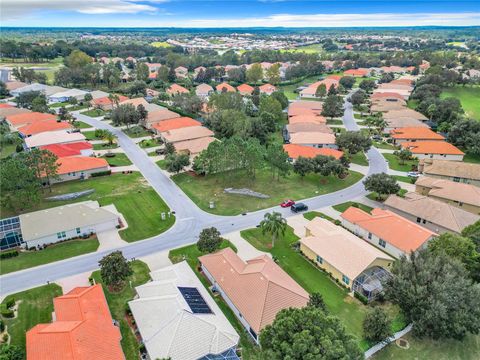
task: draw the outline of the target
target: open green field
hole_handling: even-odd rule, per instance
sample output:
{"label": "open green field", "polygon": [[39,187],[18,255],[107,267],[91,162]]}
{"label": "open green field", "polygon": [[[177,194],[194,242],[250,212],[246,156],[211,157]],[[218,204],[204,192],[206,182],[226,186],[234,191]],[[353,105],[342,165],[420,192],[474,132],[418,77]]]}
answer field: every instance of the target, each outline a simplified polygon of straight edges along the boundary
{"label": "open green field", "polygon": [[333,206],[333,210],[334,209],[342,213],[350,207],[355,205],[355,206],[364,211],[370,213],[373,208],[369,206],[365,205],[361,203],[350,201],[344,203]]}
{"label": "open green field", "polygon": [[390,344],[384,349],[372,357],[373,360],[411,360],[416,359],[421,360],[425,359],[444,360],[477,360],[480,353],[480,335],[469,335],[462,341],[452,340],[454,339],[436,341],[428,339],[416,339],[411,334],[407,334],[404,338],[409,342],[409,349],[402,349],[394,343]]}
{"label": "open green field", "polygon": [[107,161],[110,166],[115,167],[132,165],[132,163],[125,153],[112,153],[116,155],[114,156],[108,157],[104,155],[103,158]]}
{"label": "open green field", "polygon": [[[209,289],[211,285],[208,280],[198,269],[198,257],[205,255],[199,251],[195,243],[181,248],[174,249],[169,252],[169,258],[173,263],[177,263],[186,260],[189,265],[210,294],[211,294],[213,298],[219,307],[240,336],[240,346],[242,350],[242,359],[247,360],[252,359],[258,347],[253,342],[250,337],[233,312],[222,298],[221,296],[214,296]],[[232,248],[236,253],[237,251],[234,245],[227,240],[226,240],[221,243],[220,248],[222,249],[228,247]]]}
{"label": "open green field", "polygon": [[[43,196],[47,197],[92,189],[96,190],[92,194],[70,201],[48,201],[43,198],[39,204],[24,212],[27,212],[60,206],[69,203],[91,200],[97,200],[102,206],[114,203],[118,211],[124,215],[129,227],[119,232],[122,239],[129,242],[142,240],[164,232],[173,225],[175,219],[173,215],[161,221],[161,212],[170,212],[168,207],[151,186],[147,182],[140,173],[134,172],[130,174],[117,174],[92,178],[84,181],[80,180],[56,184],[52,186],[52,192],[45,190]],[[16,215],[9,209],[5,208],[5,204],[1,202],[1,218]]]}
{"label": "open green field", "polygon": [[2,260],[0,264],[0,275],[25,269],[58,261],[96,251],[99,246],[99,241],[95,236],[94,238],[78,240],[73,240],[51,245],[45,249],[38,251],[21,252],[18,256]]}
{"label": "open green field", "polygon": [[53,303],[53,298],[62,295],[62,290],[57,284],[49,284],[7,296],[2,303],[2,307],[11,297],[20,302],[18,310],[18,317],[9,319],[3,318],[11,338],[11,344],[26,348],[26,332],[36,325],[42,323],[48,323],[52,321]]}
{"label": "open green field", "polygon": [[[278,180],[272,180],[271,172],[267,169],[257,170],[256,180],[253,180],[242,172],[203,176],[197,176],[190,173],[184,173],[172,176],[176,184],[203,210],[220,215],[236,215],[246,212],[259,210],[277,205],[286,199],[300,200],[336,191],[350,186],[359,181],[364,175],[353,171],[344,179],[339,179],[333,176],[325,177],[315,174],[308,174],[303,179],[292,171],[288,177]],[[229,187],[236,188],[246,188],[271,196],[267,199],[260,199],[248,196],[224,193],[224,189]],[[209,208],[209,201],[215,201],[215,209]]]}
{"label": "open green field", "polygon": [[384,156],[388,163],[390,168],[393,170],[408,172],[408,171],[412,171],[412,167],[414,167],[418,165],[418,161],[417,159],[404,161],[404,164],[401,164],[397,156],[393,154],[385,153],[381,154]]}
{"label": "open green field", "polygon": [[160,42],[156,41],[158,42],[152,42],[150,45],[154,47],[162,48],[166,48],[171,47],[173,46],[168,43],[164,41],[165,42]]}
{"label": "open green field", "polygon": [[307,77],[302,80],[297,82],[298,83],[287,85],[279,85],[279,90],[284,92],[284,93],[287,97],[289,100],[293,100],[297,99],[298,95],[299,94],[294,92],[297,88],[304,85],[313,83],[319,80],[322,77],[319,75],[315,75],[317,76],[313,76]]}
{"label": "open green field", "polygon": [[[278,264],[300,285],[309,293],[320,292],[324,300],[330,313],[340,318],[348,331],[357,337],[363,350],[367,349],[369,345],[362,337],[363,332],[362,327],[362,323],[368,308],[356,299],[348,295],[346,290],[337,285],[327,274],[316,267],[308,261],[298,252],[291,247],[299,238],[294,234],[292,228],[288,227],[285,235],[276,240],[274,247],[272,249],[271,236],[262,234],[261,229],[257,228],[245,230],[241,231],[242,237],[259,250],[269,252],[278,260]],[[393,331],[397,331],[405,326],[397,309],[390,305],[385,305],[392,317],[395,318]]]}
{"label": "open green field", "polygon": [[300,53],[313,54],[320,53],[324,51],[322,45],[320,44],[312,44],[310,45],[302,46],[290,49],[284,49],[280,50],[280,52],[293,53]]}
{"label": "open green field", "polygon": [[441,95],[441,98],[450,97],[458,98],[459,99],[466,114],[469,117],[480,121],[480,86],[457,86],[453,87],[444,89]]}
{"label": "open green field", "polygon": [[130,284],[126,284],[122,291],[113,293],[109,291],[108,287],[103,284],[99,269],[92,273],[92,278],[98,283],[102,284],[106,299],[113,319],[117,320],[120,324],[120,329],[122,337],[121,344],[124,353],[127,360],[139,360],[139,354],[140,344],[137,340],[133,332],[129,326],[125,318],[125,314],[127,303],[135,297],[135,287],[143,284],[150,280],[149,274],[150,270],[144,262],[137,260],[130,262],[133,274],[129,279]]}

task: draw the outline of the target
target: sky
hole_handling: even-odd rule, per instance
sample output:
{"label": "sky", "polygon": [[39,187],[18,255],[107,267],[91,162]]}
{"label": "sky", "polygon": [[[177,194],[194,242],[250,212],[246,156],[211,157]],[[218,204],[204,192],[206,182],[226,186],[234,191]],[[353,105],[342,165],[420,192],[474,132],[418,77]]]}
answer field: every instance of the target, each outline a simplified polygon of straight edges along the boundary
{"label": "sky", "polygon": [[424,26],[428,25],[451,26],[467,26],[480,25],[480,0],[471,1],[439,0],[394,0],[388,1],[366,0],[349,1],[297,0],[229,0],[225,1],[215,0],[94,0],[0,0],[0,19],[3,26],[36,27],[193,27],[200,28],[243,27],[324,27],[403,26]]}

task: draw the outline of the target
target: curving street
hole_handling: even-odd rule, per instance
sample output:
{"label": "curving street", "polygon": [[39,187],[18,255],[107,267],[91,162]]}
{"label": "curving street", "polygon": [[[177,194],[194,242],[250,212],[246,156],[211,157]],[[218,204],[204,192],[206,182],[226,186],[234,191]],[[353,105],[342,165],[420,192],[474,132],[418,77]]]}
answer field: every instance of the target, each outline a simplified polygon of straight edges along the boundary
{"label": "curving street", "polygon": [[[117,136],[119,144],[129,158],[155,190],[176,214],[176,222],[168,231],[146,240],[136,242],[120,248],[127,258],[136,258],[152,254],[195,242],[198,234],[205,227],[215,226],[223,233],[239,230],[256,226],[261,220],[266,212],[274,210],[280,212],[285,217],[292,216],[292,211],[278,207],[262,210],[242,215],[228,217],[210,214],[198,208],[154,162],[151,158],[126,135],[120,130],[102,121],[80,114],[75,114],[77,119],[100,129],[106,129],[112,132]],[[0,277],[1,291],[2,296],[55,281],[62,278],[98,269],[98,262],[101,258],[116,249],[109,250],[92,253],[8,274]],[[363,196],[366,192],[361,181],[351,186],[336,192],[303,200],[312,210],[345,202]],[[375,148],[371,148],[367,154],[369,162],[369,174],[387,171],[388,166],[384,158]],[[358,131],[353,115],[352,105],[345,100],[345,110],[343,121],[347,130]]]}

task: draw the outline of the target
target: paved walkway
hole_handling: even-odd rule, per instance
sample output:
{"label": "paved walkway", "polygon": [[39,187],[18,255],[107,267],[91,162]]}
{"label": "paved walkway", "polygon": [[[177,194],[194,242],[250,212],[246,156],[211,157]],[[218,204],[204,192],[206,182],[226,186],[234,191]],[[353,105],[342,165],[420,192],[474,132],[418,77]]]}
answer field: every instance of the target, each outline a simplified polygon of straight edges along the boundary
{"label": "paved walkway", "polygon": [[90,286],[89,277],[91,276],[92,272],[93,271],[90,271],[86,272],[67,277],[57,280],[54,282],[57,284],[62,288],[63,294],[65,294],[75,288],[78,287]]}
{"label": "paved walkway", "polygon": [[296,235],[300,237],[304,237],[305,235],[305,226],[308,224],[309,220],[304,217],[303,214],[299,214],[301,215],[296,215],[289,218],[287,220],[288,225],[292,227],[295,234]]}
{"label": "paved walkway", "polygon": [[364,175],[368,173],[369,169],[369,167],[351,163],[349,169],[354,171],[359,172]]}
{"label": "paved walkway", "polygon": [[94,150],[95,155],[96,154],[103,155],[107,153],[124,153],[124,150],[120,147],[116,147],[118,148],[108,149]]}
{"label": "paved walkway", "polygon": [[168,257],[169,251],[170,250],[166,250],[166,251],[159,252],[145,256],[144,256],[140,258],[139,259],[147,264],[151,272],[168,266],[172,265],[172,263]]}

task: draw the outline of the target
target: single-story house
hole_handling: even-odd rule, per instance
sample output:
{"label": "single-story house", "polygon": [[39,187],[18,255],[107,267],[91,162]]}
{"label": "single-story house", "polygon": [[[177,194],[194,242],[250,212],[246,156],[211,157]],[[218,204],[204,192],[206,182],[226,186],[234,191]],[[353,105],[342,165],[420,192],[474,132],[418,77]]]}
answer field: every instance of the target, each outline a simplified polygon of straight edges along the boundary
{"label": "single-story house", "polygon": [[216,90],[218,93],[227,92],[236,92],[236,89],[228,83],[224,82],[216,86]]}
{"label": "single-story house", "polygon": [[106,92],[98,90],[93,90],[95,91],[91,91],[90,94],[91,95],[93,100],[96,99],[106,97],[107,97],[110,95]]}
{"label": "single-story house", "polygon": [[351,69],[344,71],[344,76],[365,77],[370,75],[370,70],[365,68],[360,68],[358,69]]}
{"label": "single-story house", "polygon": [[99,206],[98,201],[84,201],[86,202],[75,203],[19,215],[20,224],[24,245],[28,248],[40,246],[57,242],[77,238],[86,235],[94,234],[103,231],[114,229],[120,224],[118,214]]}
{"label": "single-story house", "polygon": [[57,131],[53,133],[51,132],[45,132],[33,135],[25,139],[24,140],[24,148],[29,149],[38,148],[46,145],[55,144],[59,144],[74,143],[86,140],[85,136],[79,132],[71,133],[67,131]]}
{"label": "single-story house", "polygon": [[451,232],[459,234],[464,228],[480,220],[480,216],[471,213],[459,208],[438,200],[412,192],[408,192],[404,198],[395,195],[391,195],[385,200],[384,205],[386,208],[437,233]]}
{"label": "single-story house", "polygon": [[445,141],[444,137],[428,128],[422,127],[404,127],[406,128],[401,128],[390,131],[391,138],[393,139],[393,143],[396,145],[406,142],[427,141]]}
{"label": "single-story house", "polygon": [[53,322],[36,325],[26,333],[26,356],[28,360],[61,359],[76,359],[80,360],[95,359],[123,360],[125,359],[120,342],[122,338],[119,327],[113,321],[101,284],[97,284],[89,287],[77,287],[65,294],[53,299],[54,309]]}
{"label": "single-story house", "polygon": [[155,72],[162,67],[162,64],[160,63],[147,63],[149,62],[145,63],[147,66],[149,70],[149,72]]}
{"label": "single-story house", "polygon": [[361,239],[342,227],[334,224],[328,220],[316,217],[306,225],[306,232],[304,237],[300,239],[300,251],[318,266],[330,274],[333,278],[352,292],[356,292],[370,299],[374,298],[383,291],[381,280],[387,278],[394,259],[390,256]]}
{"label": "single-story house", "polygon": [[83,100],[85,96],[88,92],[83,90],[77,89],[70,89],[62,92],[58,92],[48,97],[48,101],[51,103],[65,102],[70,100],[71,98],[75,98],[79,101]]}
{"label": "single-story house", "polygon": [[274,85],[268,84],[264,84],[259,87],[259,89],[261,94],[271,95],[271,94],[277,90],[277,89]]}
{"label": "single-story house", "polygon": [[196,77],[201,71],[205,72],[207,70],[206,67],[200,66],[198,68],[197,66],[194,70],[194,76]]}
{"label": "single-story house", "polygon": [[335,158],[335,159],[339,159],[343,156],[343,152],[341,151],[329,148],[317,148],[309,146],[300,145],[292,144],[284,144],[283,147],[284,150],[288,155],[290,163],[296,161],[299,157],[310,158],[314,158],[319,155],[324,156],[331,156]]}
{"label": "single-story house", "polygon": [[200,154],[202,151],[207,149],[210,143],[211,143],[217,140],[213,137],[202,137],[197,139],[181,141],[173,143],[176,152],[180,153],[184,153],[188,155],[193,158]]}
{"label": "single-story house", "polygon": [[244,96],[247,95],[252,95],[253,91],[254,91],[254,87],[251,86],[247,84],[242,84],[238,86],[237,85],[237,90],[240,94]]}
{"label": "single-story house", "polygon": [[[94,98],[91,102],[92,106],[100,108],[104,110],[111,110],[116,105],[108,96],[104,96],[106,97]],[[129,99],[128,97],[122,95],[118,95],[118,103],[120,103]]]}
{"label": "single-story house", "polygon": [[108,163],[105,159],[86,156],[70,156],[57,159],[58,168],[57,171],[58,179],[50,179],[50,183],[55,183],[81,179],[88,179],[91,175],[95,173],[108,171],[110,168]]}
{"label": "single-story house", "polygon": [[27,125],[40,122],[47,121],[57,121],[57,116],[52,114],[36,112],[32,112],[28,110],[28,111],[24,112],[20,112],[12,114],[10,114],[5,117],[5,121],[9,127],[11,131],[16,131],[20,128]]}
{"label": "single-story house", "polygon": [[37,91],[43,94],[47,97],[48,97],[55,94],[56,93],[67,91],[68,89],[61,87],[57,86],[53,86],[42,84],[37,83],[34,83],[27,85],[10,91],[10,94],[15,97],[16,97],[22,93],[30,92],[33,91]]}
{"label": "single-story house", "polygon": [[326,118],[320,115],[306,111],[306,113],[305,114],[290,116],[288,119],[289,124],[307,123],[316,124],[323,125],[321,124],[326,124],[327,120]]}
{"label": "single-story house", "polygon": [[408,256],[410,253],[426,247],[427,243],[437,234],[391,211],[378,208],[373,209],[370,214],[356,207],[350,207],[340,215],[342,224],[347,229],[376,247],[384,251],[395,258],[399,258],[403,255]]}
{"label": "single-story house", "polygon": [[7,104],[1,104],[6,106],[0,108],[0,121],[4,121],[5,120],[7,116],[17,115],[18,114],[31,113],[32,111],[28,109],[20,108],[15,107]]}
{"label": "single-story house", "polygon": [[419,162],[419,170],[426,176],[434,178],[450,180],[456,182],[471,184],[476,186],[480,186],[480,164],[447,161],[443,160],[424,159]]}
{"label": "single-story house", "polygon": [[144,106],[146,109],[150,104],[142,97],[137,98],[127,99],[120,102],[119,105],[125,105],[130,104],[134,106],[136,108],[140,105]]}
{"label": "single-story house", "polygon": [[430,141],[425,141],[405,142],[401,143],[401,147],[407,149],[411,151],[413,155],[419,159],[424,159],[428,158],[433,159],[437,159],[455,161],[463,161],[464,153],[459,149],[453,145],[445,141],[436,141],[428,140]]}
{"label": "single-story house", "polygon": [[320,132],[333,134],[333,130],[324,123],[318,124],[320,123],[306,122],[295,122],[285,125],[283,132],[284,143],[289,143],[291,134],[301,132]]}
{"label": "single-story house", "polygon": [[188,94],[189,92],[189,90],[185,88],[184,87],[174,83],[166,90],[166,93],[172,96],[179,94]]}
{"label": "single-story house", "polygon": [[179,114],[165,108],[162,108],[156,111],[149,111],[148,114],[147,119],[141,121],[140,124],[141,125],[148,129],[149,129],[153,126],[152,125],[161,121],[174,118],[179,118],[180,116]]}
{"label": "single-story house", "polygon": [[177,142],[207,137],[213,137],[214,133],[206,127],[200,126],[193,126],[191,127],[187,127],[174,129],[165,131],[160,133],[160,136],[164,142],[172,143],[173,144]]}
{"label": "single-story house", "polygon": [[51,120],[43,120],[45,121],[40,121],[25,125],[19,128],[18,129],[19,134],[22,138],[26,138],[31,136],[37,134],[45,132],[68,131],[73,130],[73,126],[67,122],[63,121]]}
{"label": "single-story house", "polygon": [[407,103],[403,100],[393,99],[394,100],[388,99],[379,99],[381,100],[376,100],[371,104],[370,108],[370,112],[374,113],[379,112],[385,113],[385,112],[397,110],[401,110],[405,109]]}
{"label": "single-story house", "polygon": [[239,340],[239,336],[207,290],[199,280],[186,261],[159,269],[150,273],[151,281],[135,288],[137,295],[135,299],[128,303],[150,359],[192,360],[203,359],[225,359],[238,360],[236,350]]}
{"label": "single-story house", "polygon": [[415,183],[415,192],[435,199],[463,209],[476,215],[480,215],[480,188],[473,185],[442,179],[437,179],[425,176],[421,176]]}
{"label": "single-story house", "polygon": [[320,132],[298,132],[296,133],[290,134],[290,143],[294,144],[314,147],[317,148],[326,148],[337,149],[338,147],[335,142],[335,137],[333,134]]}
{"label": "single-story house", "polygon": [[196,95],[201,98],[205,98],[211,95],[214,91],[213,87],[207,84],[203,83],[203,84],[198,85],[195,90]]}
{"label": "single-story house", "polygon": [[370,97],[371,101],[373,102],[381,100],[389,100],[391,101],[398,100],[406,104],[406,102],[403,96],[395,92],[374,92]]}
{"label": "single-story house", "polygon": [[383,116],[385,120],[402,118],[411,119],[417,120],[423,122],[427,122],[429,119],[424,115],[412,109],[406,108],[402,108],[404,109],[395,110],[391,110],[384,113]]}
{"label": "single-story house", "polygon": [[289,104],[288,111],[288,117],[299,115],[306,115],[308,114],[321,115],[323,107],[323,103],[319,101],[297,100],[299,101],[294,101]]}
{"label": "single-story house", "polygon": [[39,149],[44,150],[48,150],[59,158],[67,157],[72,156],[93,156],[93,147],[91,143],[87,142],[75,142],[77,143],[59,144],[54,144],[43,146]]}
{"label": "single-story house", "polygon": [[178,117],[161,121],[152,125],[152,130],[157,134],[171,130],[188,127],[197,126],[202,126],[201,122],[200,122],[189,117]]}
{"label": "single-story house", "polygon": [[414,127],[419,128],[429,128],[429,126],[425,123],[421,121],[415,119],[409,118],[393,118],[389,119],[383,119],[385,120],[386,126],[383,131],[384,134],[388,134],[392,131],[396,129],[407,128],[405,127],[412,128]]}
{"label": "single-story house", "polygon": [[214,290],[219,293],[254,340],[258,343],[258,336],[261,330],[274,321],[276,315],[280,310],[288,308],[300,308],[306,306],[309,300],[309,294],[299,285],[267,255],[254,258],[245,262],[230,248],[226,248],[215,253],[202,256],[199,259],[203,273],[213,285]]}
{"label": "single-story house", "polygon": [[176,78],[180,78],[182,79],[187,77],[188,75],[188,68],[181,66],[178,67],[174,69]]}
{"label": "single-story house", "polygon": [[338,88],[339,84],[339,78],[338,80],[335,78],[331,77],[327,77],[326,79],[319,81],[316,82],[310,85],[306,88],[301,91],[300,92],[300,97],[303,98],[313,98],[317,97],[316,94],[317,89],[320,85],[325,84],[327,93],[331,87]]}

